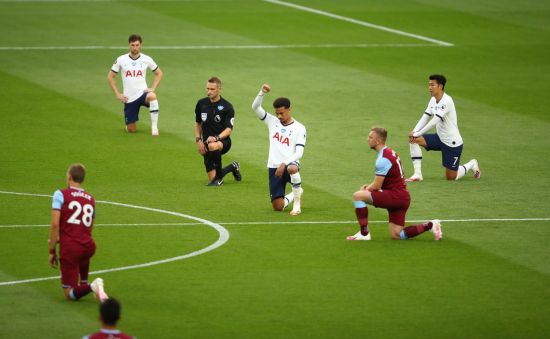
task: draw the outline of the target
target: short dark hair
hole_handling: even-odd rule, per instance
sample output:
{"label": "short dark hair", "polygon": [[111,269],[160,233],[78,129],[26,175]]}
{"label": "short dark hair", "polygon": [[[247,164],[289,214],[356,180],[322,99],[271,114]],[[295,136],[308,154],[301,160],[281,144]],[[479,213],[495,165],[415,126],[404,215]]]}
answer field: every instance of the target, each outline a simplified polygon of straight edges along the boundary
{"label": "short dark hair", "polygon": [[85,177],[86,171],[86,169],[84,165],[77,163],[78,164],[73,164],[69,167],[68,172],[74,182],[81,183],[83,182]]}
{"label": "short dark hair", "polygon": [[115,326],[120,318],[121,309],[121,305],[117,300],[113,298],[109,298],[100,304],[100,308],[99,308],[101,320],[102,320],[104,324],[111,326]]}
{"label": "short dark hair", "polygon": [[284,97],[280,97],[276,99],[275,99],[273,103],[273,107],[277,109],[282,107],[287,109],[290,108],[291,104],[290,100],[288,98]]}
{"label": "short dark hair", "polygon": [[219,86],[223,85],[222,84],[222,82],[220,78],[215,76],[214,76],[208,79],[209,84],[210,83],[214,83],[218,85]]}
{"label": "short dark hair", "polygon": [[142,39],[141,35],[137,34],[131,34],[128,39],[128,42],[131,43],[136,41],[140,41],[138,42],[142,43]]}
{"label": "short dark hair", "polygon": [[429,80],[435,80],[438,84],[442,85],[443,90],[445,87],[446,81],[447,81],[445,76],[443,75],[437,74],[433,74],[429,76]]}
{"label": "short dark hair", "polygon": [[386,129],[382,127],[374,127],[370,130],[373,131],[381,138],[384,143],[386,142],[388,133]]}

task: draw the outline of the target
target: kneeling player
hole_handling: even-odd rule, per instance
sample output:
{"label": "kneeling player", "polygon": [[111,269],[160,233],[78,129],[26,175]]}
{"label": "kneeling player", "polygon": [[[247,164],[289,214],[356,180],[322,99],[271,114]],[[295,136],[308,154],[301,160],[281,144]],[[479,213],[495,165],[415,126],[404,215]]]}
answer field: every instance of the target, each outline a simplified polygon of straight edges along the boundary
{"label": "kneeling player", "polygon": [[[299,161],[303,155],[306,139],[306,129],[302,124],[292,118],[290,104],[290,100],[286,98],[278,98],[272,103],[277,116],[267,113],[261,106],[263,100],[263,96],[270,91],[270,86],[265,83],[252,104],[252,108],[260,119],[268,126],[269,130],[270,145],[268,163],[270,193],[273,209],[277,211],[281,211],[294,201],[293,208],[290,215],[299,215],[301,212],[301,198],[303,191],[301,184],[301,179],[299,171],[300,165]],[[292,192],[285,196],[285,189],[288,182],[292,184]]]}
{"label": "kneeling player", "polygon": [[57,190],[53,196],[51,226],[49,242],[49,262],[51,267],[56,268],[58,264],[58,259],[56,251],[56,245],[58,241],[60,245],[59,258],[61,269],[61,280],[65,296],[69,300],[77,300],[93,291],[100,302],[109,299],[103,288],[103,282],[102,278],[96,278],[91,284],[87,283],[90,260],[95,253],[96,246],[91,234],[95,217],[95,200],[93,196],[80,187],[85,177],[85,167],[79,163],[70,166],[67,175],[67,184],[68,188]]}
{"label": "kneeling player", "polygon": [[[118,57],[108,74],[107,78],[110,86],[118,99],[124,103],[124,108],[125,120],[127,132],[132,133],[137,132],[137,126],[136,124],[139,119],[139,112],[141,105],[149,108],[151,120],[151,132],[154,137],[159,135],[158,125],[159,105],[156,92],[155,92],[164,74],[151,57],[141,53],[141,47],[142,39],[140,35],[132,34],[129,38],[129,54],[125,54]],[[117,87],[114,79],[119,71],[121,73],[124,93],[120,93]],[[146,74],[149,67],[155,76],[152,86],[148,89],[146,81]]]}
{"label": "kneeling player", "polygon": [[387,131],[383,128],[372,128],[368,136],[368,142],[371,149],[375,150],[378,154],[376,161],[376,176],[371,184],[362,186],[353,196],[356,214],[360,229],[355,235],[347,237],[347,240],[371,240],[368,224],[368,209],[367,204],[380,208],[388,209],[390,235],[392,239],[408,239],[430,230],[434,235],[436,240],[440,240],[442,236],[440,221],[436,219],[426,223],[405,227],[405,216],[410,204],[410,196],[405,184],[400,160],[396,152],[386,146]]}

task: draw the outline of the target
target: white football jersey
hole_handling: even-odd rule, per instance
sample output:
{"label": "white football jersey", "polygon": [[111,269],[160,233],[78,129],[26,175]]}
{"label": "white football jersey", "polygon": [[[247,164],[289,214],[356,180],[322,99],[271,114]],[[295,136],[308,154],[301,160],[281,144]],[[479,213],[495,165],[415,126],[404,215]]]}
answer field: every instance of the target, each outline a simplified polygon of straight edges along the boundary
{"label": "white football jersey", "polygon": [[451,147],[456,147],[463,144],[463,140],[458,129],[457,116],[453,99],[448,94],[444,93],[440,101],[436,102],[435,96],[431,98],[425,112],[429,115],[433,117],[434,115],[439,117],[442,121],[436,124],[436,130],[439,137],[444,144]]}
{"label": "white football jersey", "polygon": [[277,168],[282,163],[293,156],[296,152],[296,147],[305,147],[306,139],[306,131],[305,126],[295,120],[293,122],[286,126],[281,123],[278,118],[273,115],[266,112],[265,118],[263,120],[269,129],[270,146],[269,151],[269,156],[267,166],[269,168]]}
{"label": "white football jersey", "polygon": [[111,70],[116,73],[120,73],[123,81],[123,91],[125,96],[128,97],[128,102],[134,101],[140,97],[148,87],[147,88],[146,78],[147,68],[154,72],[158,67],[151,57],[141,53],[137,59],[132,59],[129,54],[125,54],[118,57]]}

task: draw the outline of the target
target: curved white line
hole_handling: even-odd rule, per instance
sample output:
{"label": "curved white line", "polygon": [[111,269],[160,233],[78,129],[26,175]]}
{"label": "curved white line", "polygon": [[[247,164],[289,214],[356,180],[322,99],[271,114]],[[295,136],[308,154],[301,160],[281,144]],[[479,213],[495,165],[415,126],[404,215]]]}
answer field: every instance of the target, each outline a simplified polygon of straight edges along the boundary
{"label": "curved white line", "polygon": [[[205,219],[200,218],[176,212],[153,208],[134,205],[107,201],[95,201],[100,203],[131,208],[166,214],[193,220],[209,226],[213,228],[219,233],[219,237],[216,242],[202,249],[183,255],[156,261],[146,263],[120,267],[90,272],[90,274],[97,274],[146,267],[152,266],[185,259],[200,255],[216,249],[226,243],[229,239],[229,232],[223,226]],[[11,285],[48,280],[59,279],[61,276],[55,276],[53,277],[49,277],[29,279],[4,282],[0,282],[0,286],[7,285]],[[0,191],[1,194],[6,194],[28,196],[51,197],[51,195],[26,193],[4,191]]]}

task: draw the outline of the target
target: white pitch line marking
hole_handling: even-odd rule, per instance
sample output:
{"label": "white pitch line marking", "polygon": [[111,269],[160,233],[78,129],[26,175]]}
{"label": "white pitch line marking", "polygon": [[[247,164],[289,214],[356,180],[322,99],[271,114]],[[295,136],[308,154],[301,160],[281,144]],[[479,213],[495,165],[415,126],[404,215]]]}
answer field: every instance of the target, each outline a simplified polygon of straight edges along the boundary
{"label": "white pitch line marking", "polygon": [[[216,224],[225,225],[256,225],[303,224],[355,224],[357,221],[346,220],[348,221],[261,221],[239,222],[219,222]],[[515,222],[538,221],[550,221],[550,218],[474,218],[472,219],[442,219],[439,221],[446,223],[475,222]],[[94,227],[124,227],[153,226],[157,227],[162,226],[190,226],[203,225],[203,223],[197,222],[185,222],[183,223],[122,223],[100,224],[94,224]],[[11,225],[0,225],[0,228],[21,228],[44,227],[50,227],[50,224],[29,224],[25,225],[21,224],[15,224]],[[407,220],[408,223],[426,222],[429,219],[424,219],[422,220]],[[376,221],[369,221],[369,223],[386,223],[389,221],[374,220]]]}
{"label": "white pitch line marking", "polygon": [[300,10],[325,16],[344,21],[356,24],[363,26],[380,30],[395,34],[409,37],[425,41],[431,42],[438,45],[449,47],[454,46],[454,44],[447,42],[403,31],[359,20],[343,16],[320,10],[288,2],[276,0],[263,0],[266,2],[283,6],[285,6]]}
{"label": "white pitch line marking", "polygon": [[[438,47],[442,46],[441,44],[409,43],[389,43],[383,44],[375,43],[367,44],[296,44],[274,45],[265,44],[263,45],[179,45],[157,46],[147,46],[143,49],[156,50],[208,50],[233,49],[237,50],[244,49],[305,49],[322,48],[326,49],[349,48],[399,48],[422,47]],[[70,50],[126,50],[128,46],[109,46],[94,45],[90,46],[0,46],[0,51],[47,51]]]}
{"label": "white pitch line marking", "polygon": [[[93,275],[103,273],[126,270],[147,267],[189,258],[203,254],[213,250],[225,244],[229,239],[229,232],[222,226],[208,220],[180,213],[159,209],[134,205],[107,201],[98,201],[95,202],[106,204],[131,208],[166,214],[193,220],[211,227],[215,229],[219,234],[217,241],[202,249],[183,255],[165,259],[139,264],[95,271],[88,273]],[[59,279],[61,276],[54,276],[52,277],[48,277],[20,280],[4,282],[0,282],[0,286],[5,285],[11,285],[48,280]],[[50,195],[26,193],[2,191],[0,191],[1,194],[6,194],[26,196],[51,197]]]}

